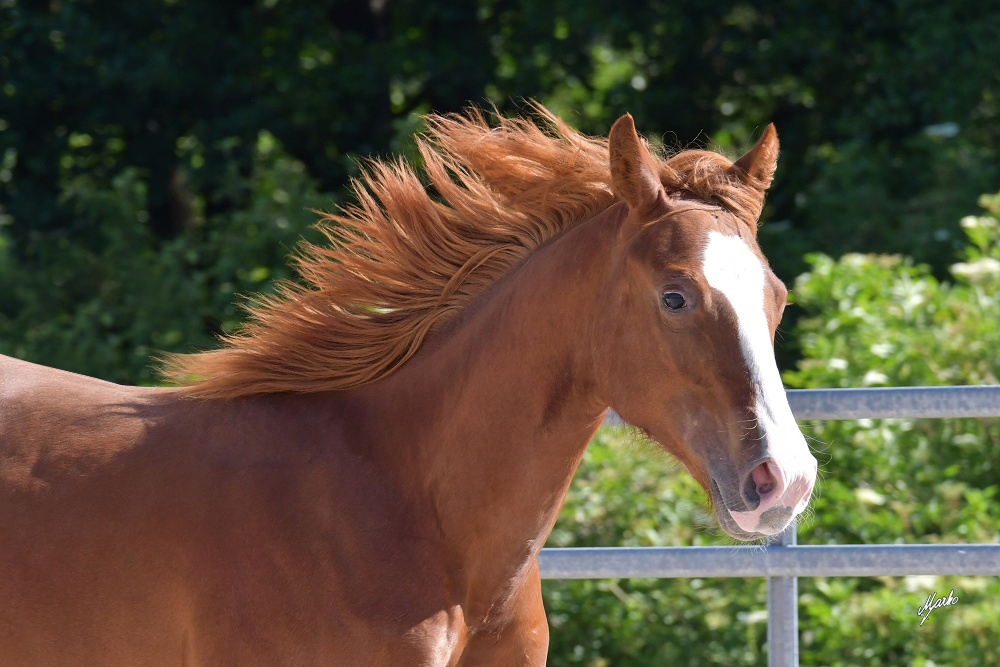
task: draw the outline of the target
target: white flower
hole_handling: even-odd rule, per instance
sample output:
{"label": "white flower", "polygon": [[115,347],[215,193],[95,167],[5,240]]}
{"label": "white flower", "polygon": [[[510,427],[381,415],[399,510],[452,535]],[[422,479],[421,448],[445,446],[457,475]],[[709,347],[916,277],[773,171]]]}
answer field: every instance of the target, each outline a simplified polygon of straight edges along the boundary
{"label": "white flower", "polygon": [[748,624],[753,624],[767,621],[768,617],[768,613],[767,610],[755,610],[745,614],[743,618],[744,622]]}
{"label": "white flower", "polygon": [[828,368],[832,370],[845,370],[848,368],[848,364],[847,360],[840,358],[833,358],[828,361]]}
{"label": "white flower", "polygon": [[871,353],[882,358],[886,358],[895,350],[895,346],[890,343],[875,343],[870,348]]}
{"label": "white flower", "polygon": [[885,497],[881,494],[869,488],[863,487],[855,488],[855,494],[859,501],[871,505],[881,505],[885,503]]}
{"label": "white flower", "polygon": [[992,229],[997,226],[997,218],[990,216],[973,216],[971,215],[963,217],[960,221],[961,228],[970,229],[981,228]]}
{"label": "white flower", "polygon": [[868,263],[869,259],[867,255],[859,253],[848,253],[842,256],[841,261],[848,266],[856,267],[860,267],[864,266]]}
{"label": "white flower", "polygon": [[863,378],[862,383],[866,386],[877,384],[883,384],[888,381],[888,377],[884,374],[878,371],[870,370],[865,375]]}
{"label": "white flower", "polygon": [[938,577],[935,575],[909,575],[903,577],[904,586],[907,591],[912,593],[922,589],[927,590],[933,590],[937,585]]}
{"label": "white flower", "polygon": [[969,262],[962,262],[952,265],[951,270],[954,275],[962,277],[974,282],[980,279],[1000,274],[1000,261],[991,257],[985,257]]}

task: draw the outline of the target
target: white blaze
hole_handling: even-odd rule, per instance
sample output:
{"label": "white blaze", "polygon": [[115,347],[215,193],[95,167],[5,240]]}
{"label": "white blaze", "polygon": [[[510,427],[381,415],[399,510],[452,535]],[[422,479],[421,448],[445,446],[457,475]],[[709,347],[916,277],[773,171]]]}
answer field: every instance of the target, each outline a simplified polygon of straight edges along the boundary
{"label": "white blaze", "polygon": [[[810,488],[815,479],[816,464],[792,415],[775,361],[764,304],[765,288],[765,274],[762,262],[742,239],[710,230],[703,258],[703,273],[709,285],[723,295],[736,313],[740,346],[749,369],[756,394],[756,408],[758,423],[771,457],[786,476],[787,488],[776,504],[787,506],[794,499],[794,513],[798,514],[808,501],[808,493],[800,499],[808,484]],[[756,524],[758,512],[732,512],[732,516],[743,529],[752,531]]]}

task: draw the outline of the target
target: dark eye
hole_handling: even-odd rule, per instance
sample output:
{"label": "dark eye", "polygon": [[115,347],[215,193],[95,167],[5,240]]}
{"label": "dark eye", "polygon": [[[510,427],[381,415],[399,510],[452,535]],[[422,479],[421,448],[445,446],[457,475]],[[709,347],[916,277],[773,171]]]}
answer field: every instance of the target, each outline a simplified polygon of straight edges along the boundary
{"label": "dark eye", "polygon": [[665,307],[669,310],[678,310],[684,307],[686,302],[684,295],[678,292],[671,291],[663,294],[662,297],[662,301]]}

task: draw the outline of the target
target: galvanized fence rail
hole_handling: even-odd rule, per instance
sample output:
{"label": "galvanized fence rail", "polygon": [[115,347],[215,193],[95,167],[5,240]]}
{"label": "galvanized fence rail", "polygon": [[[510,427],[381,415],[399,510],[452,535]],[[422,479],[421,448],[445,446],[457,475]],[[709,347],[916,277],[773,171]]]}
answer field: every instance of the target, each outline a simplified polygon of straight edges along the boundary
{"label": "galvanized fence rail", "polygon": [[[794,525],[766,547],[543,548],[539,561],[542,579],[744,577],[766,577],[768,582],[768,660],[770,667],[796,667],[798,663],[798,633],[797,576],[894,576],[932,574],[937,575],[1000,576],[1000,544],[906,545],[797,545]],[[834,420],[870,418],[977,418],[1000,417],[1000,386],[792,390],[787,392],[789,403],[797,420]],[[612,414],[607,423],[622,423]]]}

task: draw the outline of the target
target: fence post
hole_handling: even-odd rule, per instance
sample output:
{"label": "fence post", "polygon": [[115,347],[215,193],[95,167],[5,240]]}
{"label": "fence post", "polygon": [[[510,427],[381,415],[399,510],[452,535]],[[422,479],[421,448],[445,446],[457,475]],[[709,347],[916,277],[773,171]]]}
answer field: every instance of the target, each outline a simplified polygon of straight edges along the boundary
{"label": "fence post", "polygon": [[[772,576],[767,578],[767,598],[768,616],[767,635],[769,667],[798,667],[798,603],[797,578],[793,576]],[[768,545],[768,549],[782,549],[796,544],[796,526],[794,521],[773,541]]]}

